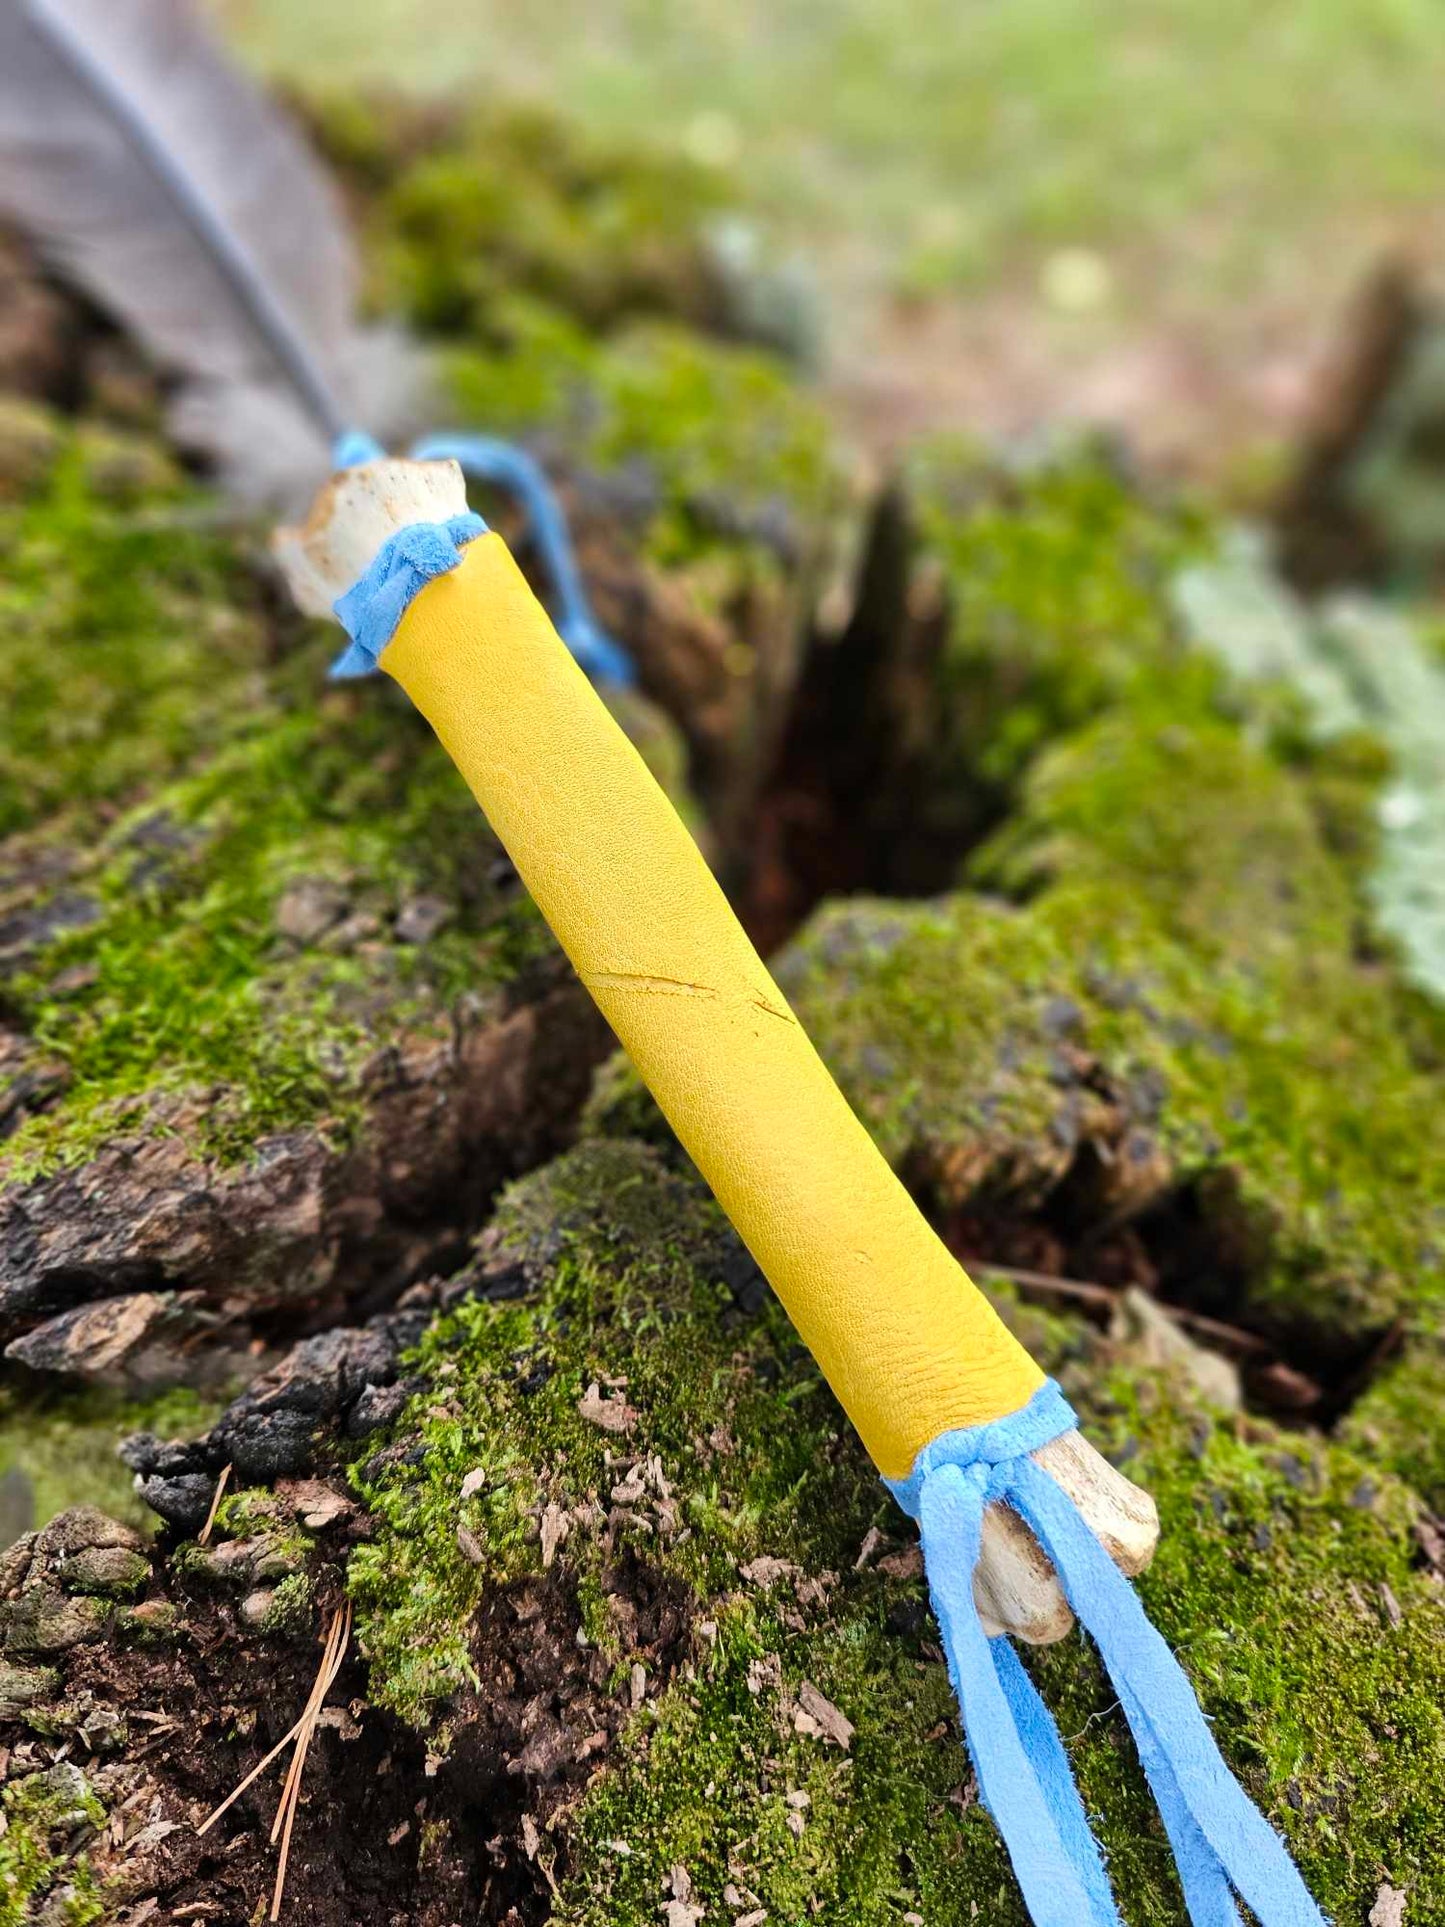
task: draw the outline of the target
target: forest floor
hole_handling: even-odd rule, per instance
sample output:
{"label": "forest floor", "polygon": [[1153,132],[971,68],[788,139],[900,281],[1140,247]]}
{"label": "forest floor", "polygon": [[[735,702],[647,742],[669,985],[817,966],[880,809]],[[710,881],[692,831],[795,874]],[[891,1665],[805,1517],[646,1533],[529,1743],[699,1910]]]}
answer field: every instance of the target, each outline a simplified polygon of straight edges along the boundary
{"label": "forest floor", "polygon": [[945,427],[1012,434],[1069,418],[1115,425],[1156,462],[1244,485],[1269,471],[1298,427],[1321,358],[1353,289],[1387,255],[1427,265],[1442,258],[1445,50],[1429,7],[1406,0],[1336,0],[1302,9],[1184,0],[1163,9],[1144,0],[1016,0],[1008,6],[854,0],[820,9],[809,0],[705,0],[685,6],[573,0],[450,0],[429,9],[426,33],[392,0],[213,1],[240,46],[268,72],[314,84],[325,75],[345,86],[384,79],[435,96],[472,88],[536,100],[602,137],[651,140],[729,169],[745,187],[745,212],[797,254],[816,291],[828,381],[837,404],[865,441],[891,455],[914,433]]}

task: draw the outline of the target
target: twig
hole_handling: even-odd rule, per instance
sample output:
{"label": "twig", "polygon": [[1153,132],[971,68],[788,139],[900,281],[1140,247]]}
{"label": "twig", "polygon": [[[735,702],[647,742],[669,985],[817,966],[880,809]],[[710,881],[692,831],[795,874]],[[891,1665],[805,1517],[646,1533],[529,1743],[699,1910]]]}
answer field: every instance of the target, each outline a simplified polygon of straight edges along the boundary
{"label": "twig", "polygon": [[232,1471],[232,1464],[228,1462],[219,1475],[205,1522],[198,1536],[198,1544],[208,1545],[220,1504]]}
{"label": "twig", "polygon": [[[1062,1297],[1110,1312],[1122,1302],[1124,1290],[1089,1281],[1083,1281],[978,1260],[974,1268],[984,1274],[1003,1278],[1030,1295]],[[1274,1355],[1275,1348],[1264,1337],[1201,1313],[1157,1299],[1152,1301],[1164,1315],[1182,1326],[1246,1356]]]}

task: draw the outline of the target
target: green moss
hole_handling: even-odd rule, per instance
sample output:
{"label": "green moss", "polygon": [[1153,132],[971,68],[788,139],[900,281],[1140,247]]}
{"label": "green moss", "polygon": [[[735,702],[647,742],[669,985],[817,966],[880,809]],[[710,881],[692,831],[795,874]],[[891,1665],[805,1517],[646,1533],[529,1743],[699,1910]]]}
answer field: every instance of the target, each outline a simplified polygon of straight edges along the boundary
{"label": "green moss", "polygon": [[52,1897],[46,1917],[76,1927],[105,1918],[106,1908],[85,1854],[73,1855],[70,1846],[79,1829],[99,1827],[106,1818],[103,1806],[74,1767],[63,1766],[13,1782],[0,1796],[7,1825],[0,1839],[0,1927],[19,1927],[36,1917],[36,1902]]}
{"label": "green moss", "polygon": [[[416,1362],[429,1384],[397,1423],[405,1456],[367,1453],[357,1481],[382,1530],[352,1557],[351,1578],[377,1694],[415,1720],[468,1679],[467,1628],[479,1601],[499,1584],[542,1570],[538,1520],[548,1503],[570,1512],[608,1497],[640,1450],[658,1454],[675,1508],[676,1531],[657,1524],[660,1492],[650,1487],[617,1545],[647,1552],[692,1593],[704,1598],[728,1585],[737,1563],[766,1548],[813,1564],[837,1562],[878,1504],[837,1490],[838,1414],[812,1372],[782,1378],[779,1360],[799,1353],[790,1329],[773,1304],[742,1333],[722,1279],[733,1243],[715,1206],[695,1183],[666,1172],[644,1145],[599,1143],[582,1148],[508,1190],[498,1211],[508,1244],[546,1274],[540,1297],[521,1304],[471,1301],[430,1329]],[[578,1405],[594,1382],[635,1412],[635,1437],[608,1431],[582,1417]],[[596,1579],[604,1558],[595,1527],[571,1534],[562,1555],[580,1590]],[[772,1450],[754,1460],[733,1453],[731,1439],[745,1432],[771,1437]],[[461,1525],[484,1552],[476,1562],[457,1543]],[[480,1472],[479,1488],[463,1503],[462,1480]],[[817,1497],[804,1523],[803,1494]]]}
{"label": "green moss", "polygon": [[540,107],[487,103],[462,114],[415,107],[403,101],[347,95],[311,102],[308,109],[324,145],[360,193],[369,248],[373,297],[382,311],[402,313],[420,330],[485,339],[493,330],[497,308],[515,291],[544,300],[595,330],[630,316],[661,313],[704,325],[724,318],[724,290],[706,242],[707,226],[732,199],[720,174],[642,143],[598,142]]}
{"label": "green moss", "polygon": [[314,1585],[308,1573],[297,1572],[285,1575],[275,1587],[260,1624],[260,1630],[268,1636],[287,1638],[301,1637],[311,1630],[313,1619]]}
{"label": "green moss", "polygon": [[0,497],[9,500],[21,497],[43,483],[59,459],[64,443],[64,430],[56,413],[42,404],[4,393],[0,398]]}
{"label": "green moss", "polygon": [[[1383,1877],[1409,1890],[1411,1917],[1427,1923],[1445,1920],[1445,1882],[1437,1853],[1434,1815],[1445,1797],[1445,1718],[1441,1714],[1441,1664],[1445,1664],[1445,1601],[1430,1574],[1420,1571],[1412,1529],[1420,1503],[1407,1488],[1377,1476],[1349,1451],[1252,1427],[1210,1426],[1156,1398],[1148,1379],[1136,1384],[1119,1375],[1090,1401],[1095,1440],[1114,1455],[1135,1450],[1128,1469],[1157,1498],[1163,1524],[1156,1564],[1139,1584],[1149,1613],[1184,1660],[1212,1719],[1217,1738],[1251,1790],[1281,1824],[1327,1918],[1363,1918]],[[1164,1857],[1157,1831],[1137,1806],[1137,1783],[1107,1740],[1088,1748],[1094,1763],[1082,1773],[1088,1797],[1119,1816],[1112,1837],[1112,1865],[1125,1888],[1147,1890]],[[1065,1690],[1070,1654],[1051,1654],[1042,1673],[1054,1692]],[[1128,1777],[1136,1787],[1135,1815],[1121,1814],[1114,1790]],[[1075,1680],[1075,1706],[1086,1709],[1084,1677]]]}
{"label": "green moss", "polygon": [[[1165,1537],[1142,1590],[1150,1613],[1184,1659],[1228,1759],[1286,1835],[1328,1917],[1362,1920],[1383,1875],[1411,1890],[1412,1919],[1445,1920],[1433,1817],[1445,1792],[1445,1726],[1438,1699],[1445,1654],[1445,1614],[1437,1590],[1413,1569],[1410,1496],[1394,1486],[1379,1490],[1368,1508],[1352,1503],[1365,1469],[1346,1453],[1310,1450],[1301,1458],[1277,1437],[1209,1433],[1154,1398],[1152,1385],[1116,1379],[1096,1437],[1134,1453],[1128,1469],[1157,1495]],[[938,1924],[1025,1921],[993,1827],[972,1796],[945,1677],[914,1637],[887,1626],[889,1584],[864,1574],[838,1582],[823,1626],[794,1637],[751,1605],[726,1608],[697,1683],[678,1684],[630,1729],[621,1761],[590,1790],[577,1823],[582,1853],[557,1909],[558,1920],[628,1926],[654,1916],[669,1868],[681,1861],[710,1908],[730,1881],[779,1919],[828,1918],[871,1927],[913,1911]],[[1078,1635],[1030,1661],[1065,1735],[1127,1919],[1143,1927],[1183,1921],[1167,1844],[1150,1806],[1112,1693]],[[791,1729],[788,1692],[807,1678],[823,1690],[858,1729],[849,1759]],[[782,1689],[749,1690],[749,1664],[770,1650],[781,1659]],[[788,1792],[810,1795],[801,1836],[787,1831]]]}
{"label": "green moss", "polygon": [[1026,900],[1015,906],[967,893],[927,906],[844,904],[821,912],[780,968],[780,979],[850,1097],[893,1160],[920,1163],[955,1200],[992,1187],[1026,1205],[1064,1170],[1074,1147],[1121,1105],[1143,1135],[1129,1153],[1142,1164],[1162,1152],[1178,1188],[1200,1187],[1219,1259],[1256,1315],[1306,1324],[1324,1344],[1377,1329],[1430,1290],[1419,1269],[1438,1232],[1433,1209],[1442,1181],[1431,1082],[1417,1070],[1390,991],[1355,962],[1351,884],[1328,852],[1306,794],[1294,776],[1222,718],[1186,715],[1174,703],[1110,714],[1039,761],[1017,817],[973,865],[978,878]]}
{"label": "green moss", "polygon": [[225,1493],[217,1507],[214,1536],[229,1539],[247,1539],[264,1537],[271,1553],[299,1570],[315,1541],[297,1523],[295,1510],[268,1488],[256,1487]]}
{"label": "green moss", "polygon": [[[99,846],[86,882],[93,913],[83,929],[45,944],[14,977],[20,1011],[41,1048],[69,1065],[72,1082],[64,1104],[17,1133],[6,1162],[13,1175],[83,1155],[120,1128],[131,1103],[220,1085],[225,1096],[207,1107],[194,1141],[217,1155],[242,1155],[260,1135],[326,1116],[344,1133],[360,1067],[375,1052],[378,1014],[387,1011],[388,1033],[446,1027],[457,996],[497,989],[545,940],[529,903],[487,885],[497,863],[496,844],[443,754],[396,705],[345,696],[254,719],[254,731],[190,776],[151,796]],[[348,942],[291,942],[277,926],[287,890],[318,881],[334,885],[360,933]],[[443,895],[460,910],[449,927],[427,945],[399,946],[384,939],[404,903],[421,894]],[[161,857],[148,856],[147,844],[159,837]]]}
{"label": "green moss", "polygon": [[55,461],[16,504],[0,507],[0,618],[7,642],[0,664],[0,837],[47,817],[78,812],[84,824],[99,806],[123,801],[224,739],[256,679],[263,648],[242,563],[235,547],[199,529],[181,502],[173,515],[142,517],[111,505],[97,482],[93,445],[55,424]]}
{"label": "green moss", "polygon": [[[446,357],[452,393],[465,418],[492,431],[527,436],[546,432],[584,469],[623,476],[642,520],[644,550],[663,566],[693,562],[708,554],[755,555],[759,569],[808,551],[840,502],[841,484],[834,437],[823,408],[773,361],[757,351],[716,344],[664,322],[637,324],[598,342],[570,319],[535,303],[513,298],[506,304],[497,346],[489,352],[458,350]],[[716,590],[720,603],[737,589],[730,581]]]}
{"label": "green moss", "polygon": [[[375,1692],[443,1744],[469,1679],[473,1614],[503,1585],[542,1572],[538,1517],[549,1503],[574,1516],[553,1568],[583,1631],[624,1680],[634,1657],[607,1598],[629,1560],[691,1601],[688,1632],[662,1678],[649,1658],[649,1691],[566,1824],[557,1920],[619,1927],[655,1920],[679,1863],[708,1913],[763,1908],[780,1921],[818,1916],[867,1927],[916,1911],[941,1927],[1024,1920],[994,1829],[977,1805],[918,1578],[900,1555],[912,1537],[771,1299],[745,1314],[718,1282],[734,1265],[712,1204],[643,1146],[598,1142],[513,1186],[501,1209],[507,1249],[535,1284],[524,1301],[469,1304],[431,1328],[415,1361],[425,1383],[396,1427],[396,1445],[371,1449],[356,1475],[378,1529],[352,1556],[351,1582]],[[1339,1919],[1362,1917],[1383,1874],[1408,1887],[1424,1922],[1445,1920],[1430,1819],[1445,1798],[1445,1605],[1414,1559],[1412,1496],[1344,1450],[1287,1438],[1263,1426],[1219,1427],[1170,1402],[1177,1394],[1064,1319],[1029,1315],[1026,1339],[1083,1405],[1094,1436],[1159,1497],[1166,1538],[1145,1597],[1198,1684],[1227,1756],[1290,1839],[1324,1906]],[[1154,1927],[1182,1919],[1162,1834],[1151,1812],[1110,1691],[1078,1638],[1034,1659],[1107,1845],[1127,1918]],[[804,1682],[823,1693],[857,1729],[848,1755],[795,1724]],[[664,1527],[653,1484],[637,1502],[609,1495],[656,1455],[675,1509],[676,1531]],[[592,1382],[634,1414],[629,1433],[608,1432],[582,1418],[577,1405]],[[631,1510],[609,1552],[584,1516],[591,1502]],[[858,1550],[874,1525],[885,1540],[861,1571]]]}
{"label": "green moss", "polygon": [[[15,700],[0,731],[0,806],[17,822],[44,808],[53,820],[21,874],[61,879],[30,891],[10,933],[20,947],[6,990],[14,1016],[70,1075],[64,1100],[22,1127],[6,1148],[4,1171],[13,1180],[87,1155],[162,1098],[188,1106],[196,1148],[223,1156],[242,1155],[261,1134],[324,1118],[343,1136],[357,1107],[356,1076],[382,1035],[447,1030],[459,998],[486,999],[550,942],[498,859],[499,849],[444,753],[401,699],[378,686],[329,692],[322,681],[327,641],[318,635],[298,659],[265,671],[266,637],[232,606],[242,580],[238,553],[212,541],[116,523],[71,474],[20,516],[11,586],[19,645],[0,672]],[[418,896],[439,896],[452,911],[448,925],[424,945],[390,940],[399,910]],[[332,890],[336,911],[296,938],[286,935],[283,907],[293,891]],[[63,809],[105,799],[109,826],[70,844]]]}
{"label": "green moss", "polygon": [[1187,506],[1149,499],[1119,473],[1103,450],[1088,443],[1042,450],[1036,459],[1003,470],[967,444],[940,438],[914,452],[906,478],[923,555],[919,585],[942,596],[948,615],[947,640],[937,669],[930,782],[937,825],[963,835],[996,817],[1037,750],[1117,701],[1191,673],[1167,593],[1172,577],[1187,559],[1212,547],[1208,521]]}
{"label": "green moss", "polygon": [[1438,1318],[1420,1321],[1421,1327],[1407,1338],[1400,1358],[1386,1367],[1351,1410],[1341,1428],[1345,1438],[1373,1461],[1387,1464],[1412,1482],[1436,1511],[1445,1514],[1445,1352]]}
{"label": "green moss", "polygon": [[132,1476],[116,1457],[119,1441],[133,1431],[151,1431],[170,1439],[197,1436],[212,1422],[220,1406],[182,1387],[141,1398],[97,1388],[76,1389],[38,1383],[0,1386],[0,1480],[4,1481],[7,1540],[77,1504],[94,1505],[112,1517],[148,1531],[154,1527],[154,1516],[135,1495]]}

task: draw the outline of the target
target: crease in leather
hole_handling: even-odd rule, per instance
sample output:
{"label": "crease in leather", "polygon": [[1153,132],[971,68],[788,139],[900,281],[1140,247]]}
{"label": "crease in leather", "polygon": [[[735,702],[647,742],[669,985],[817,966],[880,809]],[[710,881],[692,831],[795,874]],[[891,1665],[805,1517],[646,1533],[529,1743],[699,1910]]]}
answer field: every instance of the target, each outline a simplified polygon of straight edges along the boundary
{"label": "crease in leather", "polygon": [[781,1300],[886,1478],[906,1478],[919,1451],[941,1433],[984,1423],[1024,1407],[1045,1379],[930,1227],[843,1097],[749,940],[675,810],[564,645],[499,537],[489,532],[468,543],[458,566],[417,593],[380,660],[428,719],[465,778],[557,938]]}

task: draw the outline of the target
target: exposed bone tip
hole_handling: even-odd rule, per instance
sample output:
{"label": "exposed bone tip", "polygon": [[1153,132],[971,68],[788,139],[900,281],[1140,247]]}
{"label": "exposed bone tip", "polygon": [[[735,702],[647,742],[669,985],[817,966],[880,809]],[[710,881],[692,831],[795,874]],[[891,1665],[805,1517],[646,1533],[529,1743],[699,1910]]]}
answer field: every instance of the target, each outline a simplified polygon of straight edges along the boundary
{"label": "exposed bone tip", "polygon": [[[1051,1644],[1068,1634],[1074,1619],[1052,1565],[1020,1516],[1005,1504],[994,1504],[985,1513],[980,1556],[974,1579],[975,1598],[985,1630],[992,1636],[1005,1631],[1031,1644]],[[1033,1457],[1063,1488],[1122,1571],[1132,1577],[1146,1568],[1153,1556],[1160,1530],[1153,1498],[1116,1469],[1074,1429],[1034,1452]]]}
{"label": "exposed bone tip", "polygon": [[445,521],[467,509],[464,477],[454,460],[420,461],[385,458],[336,471],[321,488],[302,524],[277,529],[272,539],[272,551],[296,602],[306,615],[331,616],[336,600],[360,579],[386,541],[400,529],[418,523]]}

